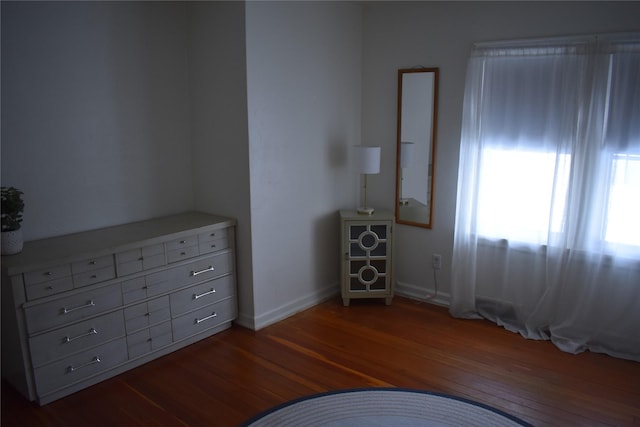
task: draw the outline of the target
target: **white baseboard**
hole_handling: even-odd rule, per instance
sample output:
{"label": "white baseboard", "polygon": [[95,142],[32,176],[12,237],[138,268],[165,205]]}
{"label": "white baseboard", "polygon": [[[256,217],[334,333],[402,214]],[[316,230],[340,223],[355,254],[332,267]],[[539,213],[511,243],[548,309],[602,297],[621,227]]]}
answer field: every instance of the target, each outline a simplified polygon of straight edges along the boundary
{"label": "white baseboard", "polygon": [[[305,310],[336,296],[340,293],[340,287],[339,283],[334,283],[317,292],[289,302],[268,312],[259,315],[255,317],[240,312],[234,323],[252,330],[258,330]],[[398,281],[394,290],[395,295],[401,296],[420,301],[429,302],[438,305],[448,307],[450,304],[450,294],[439,291],[433,298],[434,290],[429,290],[421,286]]]}
{"label": "white baseboard", "polygon": [[336,282],[318,291],[295,300],[290,301],[283,305],[267,312],[254,317],[243,313],[239,313],[238,317],[235,321],[236,324],[256,331],[314,306],[336,296],[340,293],[340,284]]}
{"label": "white baseboard", "polygon": [[421,301],[429,302],[438,305],[449,307],[450,303],[450,294],[439,291],[434,296],[435,290],[433,289],[425,289],[424,286],[420,286],[404,282],[398,281],[397,280],[394,294]]}
{"label": "white baseboard", "polygon": [[237,317],[233,322],[233,323],[246,328],[253,330],[255,330],[254,318],[253,317],[241,312],[239,312]]}

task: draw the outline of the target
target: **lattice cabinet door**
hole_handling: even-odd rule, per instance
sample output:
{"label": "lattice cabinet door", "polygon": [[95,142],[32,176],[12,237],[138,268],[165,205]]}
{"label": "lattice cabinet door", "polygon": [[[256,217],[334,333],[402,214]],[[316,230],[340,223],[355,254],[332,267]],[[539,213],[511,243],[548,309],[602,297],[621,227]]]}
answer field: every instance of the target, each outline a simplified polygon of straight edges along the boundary
{"label": "lattice cabinet door", "polygon": [[343,304],[348,307],[351,298],[384,298],[386,305],[390,305],[393,297],[392,263],[393,243],[393,230],[394,218],[392,214],[387,212],[375,212],[371,215],[359,214],[355,211],[340,211],[341,221],[341,241],[342,251],[341,288]]}

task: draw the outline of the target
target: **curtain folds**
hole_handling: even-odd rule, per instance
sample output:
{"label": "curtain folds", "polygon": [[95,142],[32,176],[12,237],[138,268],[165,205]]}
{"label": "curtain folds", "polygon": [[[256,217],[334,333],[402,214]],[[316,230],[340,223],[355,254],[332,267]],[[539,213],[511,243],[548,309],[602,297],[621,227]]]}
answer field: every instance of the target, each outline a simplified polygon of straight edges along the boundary
{"label": "curtain folds", "polygon": [[457,210],[455,226],[450,313],[457,317],[489,319],[528,338],[551,339],[560,349],[574,353],[589,350],[640,361],[640,211],[640,36],[628,35],[619,36],[523,41],[476,47],[469,58],[466,81],[459,165]]}

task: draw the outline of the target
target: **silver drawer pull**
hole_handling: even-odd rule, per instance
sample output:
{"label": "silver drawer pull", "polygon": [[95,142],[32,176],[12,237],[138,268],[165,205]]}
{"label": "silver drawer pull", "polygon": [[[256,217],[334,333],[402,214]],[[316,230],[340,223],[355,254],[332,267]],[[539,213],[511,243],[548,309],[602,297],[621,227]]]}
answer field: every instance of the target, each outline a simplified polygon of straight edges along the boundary
{"label": "silver drawer pull", "polygon": [[196,276],[203,273],[214,271],[216,269],[212,266],[209,266],[208,268],[198,271],[191,271],[190,276]]}
{"label": "silver drawer pull", "polygon": [[92,360],[86,364],[74,367],[73,365],[68,366],[67,371],[70,373],[82,368],[89,366],[94,364],[101,363],[101,358],[100,360],[99,356],[94,356]]}
{"label": "silver drawer pull", "polygon": [[87,333],[80,335],[71,338],[67,336],[64,339],[64,343],[68,343],[77,339],[93,335],[98,334],[98,332],[95,328],[91,328]]}
{"label": "silver drawer pull", "polygon": [[195,294],[193,295],[193,299],[198,299],[205,296],[215,293],[217,291],[213,288],[208,291],[201,294]]}
{"label": "silver drawer pull", "polygon": [[187,242],[184,240],[180,240],[179,242],[180,244],[184,244]]}
{"label": "silver drawer pull", "polygon": [[208,316],[201,319],[195,319],[195,324],[198,324],[207,320],[217,317],[217,314],[218,313],[214,312],[212,314]]}
{"label": "silver drawer pull", "polygon": [[86,308],[95,306],[95,304],[92,299],[85,304],[85,305],[69,309],[65,308],[62,309],[62,314],[67,314],[72,312],[78,310]]}

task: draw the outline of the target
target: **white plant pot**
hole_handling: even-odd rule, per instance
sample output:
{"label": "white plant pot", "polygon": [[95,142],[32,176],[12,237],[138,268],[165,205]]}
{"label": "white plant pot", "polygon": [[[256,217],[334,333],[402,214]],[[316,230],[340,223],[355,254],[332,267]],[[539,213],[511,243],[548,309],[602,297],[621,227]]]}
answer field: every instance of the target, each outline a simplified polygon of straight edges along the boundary
{"label": "white plant pot", "polygon": [[21,252],[23,248],[23,239],[22,228],[17,230],[9,231],[3,231],[1,234],[1,251],[2,255],[11,255],[16,254]]}

